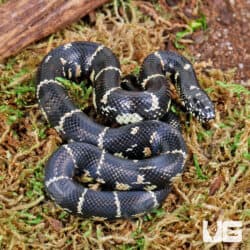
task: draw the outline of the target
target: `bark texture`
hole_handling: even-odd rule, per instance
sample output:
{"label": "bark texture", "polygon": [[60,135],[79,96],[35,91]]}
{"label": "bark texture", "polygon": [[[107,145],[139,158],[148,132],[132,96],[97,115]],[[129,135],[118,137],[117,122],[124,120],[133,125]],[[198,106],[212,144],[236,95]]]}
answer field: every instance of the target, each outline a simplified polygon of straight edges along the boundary
{"label": "bark texture", "polygon": [[109,1],[110,0],[17,0],[9,0],[6,4],[0,5],[0,60],[16,53],[28,45],[52,33],[79,19],[92,11],[96,8]]}

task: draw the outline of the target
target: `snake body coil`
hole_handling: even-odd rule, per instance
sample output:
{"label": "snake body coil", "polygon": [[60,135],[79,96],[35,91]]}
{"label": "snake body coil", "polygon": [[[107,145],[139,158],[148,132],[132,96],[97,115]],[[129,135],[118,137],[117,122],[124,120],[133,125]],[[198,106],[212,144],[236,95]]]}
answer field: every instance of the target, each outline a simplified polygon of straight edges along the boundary
{"label": "snake body coil", "polygon": [[[147,212],[161,204],[170,190],[171,178],[182,172],[187,152],[185,144],[176,124],[176,120],[169,116],[168,121],[172,126],[158,120],[169,111],[171,100],[166,76],[169,75],[178,90],[187,110],[193,114],[201,121],[207,121],[214,118],[214,107],[207,95],[200,89],[193,69],[189,61],[176,53],[163,51],[158,51],[150,55],[144,60],[137,85],[137,91],[126,90],[121,87],[121,74],[119,62],[111,51],[102,45],[90,42],[74,42],[54,49],[45,57],[40,66],[37,75],[37,87],[36,92],[40,107],[50,124],[55,127],[66,141],[71,142],[60,147],[49,160],[45,169],[45,186],[48,193],[58,204],[68,211],[79,214],[85,217],[94,216],[108,218],[130,217]],[[91,80],[93,85],[93,103],[97,111],[110,119],[122,124],[129,124],[118,128],[105,127],[94,122],[79,109],[75,105],[70,99],[61,83],[56,80],[57,76],[73,80],[86,78]],[[75,176],[84,174],[89,175],[102,185],[103,191],[88,189],[77,182]]]}

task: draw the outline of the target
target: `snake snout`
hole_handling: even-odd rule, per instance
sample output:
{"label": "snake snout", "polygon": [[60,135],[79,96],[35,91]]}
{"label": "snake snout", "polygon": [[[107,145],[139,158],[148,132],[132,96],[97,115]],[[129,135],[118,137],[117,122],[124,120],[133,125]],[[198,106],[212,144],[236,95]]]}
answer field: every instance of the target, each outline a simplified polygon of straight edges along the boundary
{"label": "snake snout", "polygon": [[199,106],[197,118],[202,122],[205,123],[215,118],[215,111],[213,103],[207,98],[205,98],[203,102],[201,101],[200,100]]}
{"label": "snake snout", "polygon": [[210,100],[205,94],[204,97],[205,98],[199,98],[199,99],[195,96],[190,100],[189,98],[189,101],[186,106],[187,106],[187,110],[193,115],[200,121],[204,123],[205,123],[215,118],[215,111],[213,103]]}
{"label": "snake snout", "polygon": [[202,121],[208,122],[210,120],[215,119],[215,111],[213,105],[211,106],[213,107],[207,106],[205,107],[204,112],[205,116],[203,117]]}

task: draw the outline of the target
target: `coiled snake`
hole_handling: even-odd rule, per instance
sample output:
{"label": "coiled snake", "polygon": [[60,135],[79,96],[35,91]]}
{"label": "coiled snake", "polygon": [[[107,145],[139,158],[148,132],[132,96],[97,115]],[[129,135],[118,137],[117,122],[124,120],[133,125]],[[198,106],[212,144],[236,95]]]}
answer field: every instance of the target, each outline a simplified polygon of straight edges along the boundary
{"label": "coiled snake", "polygon": [[[213,105],[204,91],[200,88],[191,64],[187,59],[173,52],[159,51],[149,55],[144,61],[139,76],[138,82],[123,83],[125,87],[121,88],[121,73],[119,61],[110,50],[102,45],[91,42],[74,42],[59,47],[51,51],[43,60],[38,70],[36,82],[37,86],[36,92],[40,107],[50,124],[56,128],[68,143],[61,146],[50,158],[45,168],[45,186],[48,193],[55,202],[68,211],[87,217],[93,216],[108,218],[130,217],[147,212],[161,204],[169,192],[171,184],[171,178],[182,172],[187,152],[185,144],[178,128],[178,124],[169,111],[171,101],[167,76],[171,79],[178,91],[186,109],[201,121],[204,122],[214,118],[215,114]],[[67,94],[63,85],[55,78],[62,77],[72,80],[87,78],[93,83],[93,104],[99,113],[120,124],[128,124],[117,128],[105,127],[94,122],[79,109],[75,105]],[[102,185],[102,190],[95,190],[85,187],[78,182],[75,177],[82,174],[89,175]],[[167,114],[167,123],[158,120]]]}

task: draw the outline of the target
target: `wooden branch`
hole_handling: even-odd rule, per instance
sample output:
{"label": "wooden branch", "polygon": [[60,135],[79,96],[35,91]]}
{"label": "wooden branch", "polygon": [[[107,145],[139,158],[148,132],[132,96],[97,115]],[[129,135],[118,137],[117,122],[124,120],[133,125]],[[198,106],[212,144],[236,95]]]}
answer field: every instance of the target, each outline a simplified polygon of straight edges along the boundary
{"label": "wooden branch", "polygon": [[4,59],[11,55],[15,54],[23,48],[31,43],[49,35],[71,23],[79,19],[96,8],[109,1],[110,0],[17,0],[9,0],[6,4],[0,5],[0,60]]}

